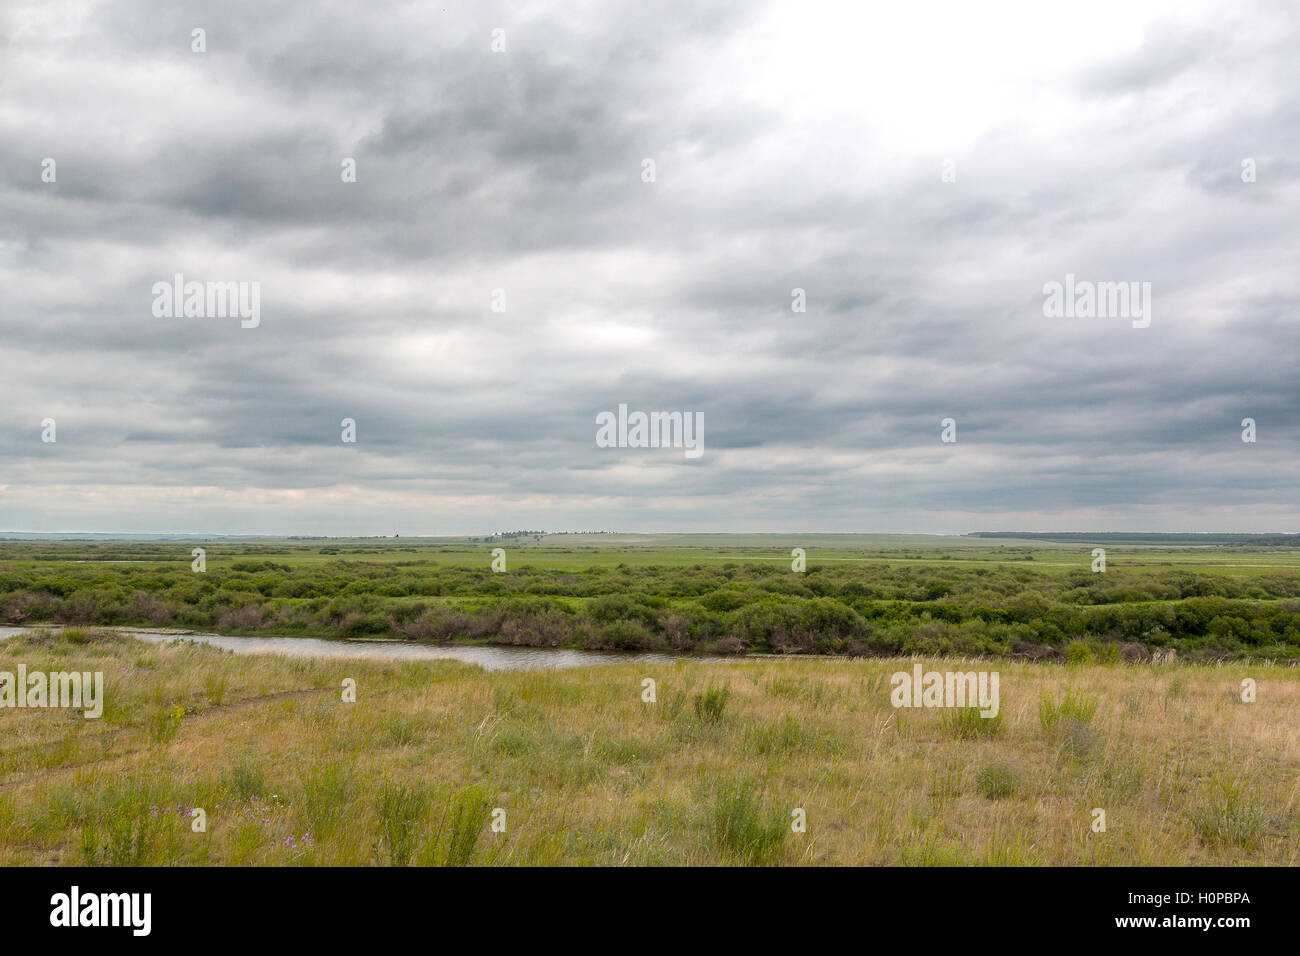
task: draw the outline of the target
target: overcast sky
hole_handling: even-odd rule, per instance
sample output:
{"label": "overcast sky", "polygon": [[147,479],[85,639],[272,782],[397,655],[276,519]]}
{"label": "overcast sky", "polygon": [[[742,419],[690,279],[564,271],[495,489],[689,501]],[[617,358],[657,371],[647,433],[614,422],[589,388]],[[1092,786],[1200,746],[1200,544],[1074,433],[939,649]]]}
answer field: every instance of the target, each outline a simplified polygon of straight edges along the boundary
{"label": "overcast sky", "polygon": [[[1290,2],[882,3],[542,2],[73,2],[0,2],[0,530],[308,534],[464,534],[518,528],[648,531],[1300,530],[1300,15]],[[596,415],[619,407],[704,414],[704,451],[596,447]],[[180,273],[188,280],[260,283],[260,325],[244,329],[237,317],[156,318],[153,285]],[[1150,327],[1119,317],[1045,317],[1044,284],[1078,280],[1151,283]],[[941,442],[941,419],[951,417],[958,441]],[[342,419],[355,419],[357,442],[342,442]],[[1245,417],[1256,419],[1257,442],[1241,441]],[[806,290],[806,312],[792,312],[794,288]],[[343,182],[343,159],[356,159],[356,182]]]}

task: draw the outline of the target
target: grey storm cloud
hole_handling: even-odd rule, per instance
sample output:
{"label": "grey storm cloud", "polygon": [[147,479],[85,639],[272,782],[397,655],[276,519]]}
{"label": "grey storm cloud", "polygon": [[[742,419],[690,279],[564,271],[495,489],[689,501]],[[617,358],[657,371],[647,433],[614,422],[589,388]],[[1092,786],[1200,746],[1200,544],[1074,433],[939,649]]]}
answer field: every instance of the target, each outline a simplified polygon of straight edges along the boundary
{"label": "grey storm cloud", "polygon": [[[1297,255],[1300,251],[1300,67],[1296,10],[1281,2],[1223,3],[1197,14],[1171,3],[1080,5],[1075,13],[1026,3],[990,19],[942,2],[906,9],[826,3],[324,3],[305,5],[92,2],[63,6],[18,0],[0,12],[0,529],[249,533],[471,533],[510,526],[554,529],[958,532],[983,529],[1296,530],[1300,391]],[[706,452],[596,447],[596,415],[618,408],[703,412]],[[1044,316],[1044,283],[1079,280],[1152,283],[1153,322]],[[180,273],[188,280],[259,283],[262,319],[154,317],[152,287]],[[940,443],[940,419],[956,419],[958,442]],[[1239,440],[1245,417],[1257,420],[1258,443]],[[358,443],[341,442],[342,419],[357,421]],[[57,443],[41,441],[44,419],[57,422]],[[343,159],[356,160],[357,182],[341,180]],[[191,52],[194,29],[205,30],[207,52]]]}

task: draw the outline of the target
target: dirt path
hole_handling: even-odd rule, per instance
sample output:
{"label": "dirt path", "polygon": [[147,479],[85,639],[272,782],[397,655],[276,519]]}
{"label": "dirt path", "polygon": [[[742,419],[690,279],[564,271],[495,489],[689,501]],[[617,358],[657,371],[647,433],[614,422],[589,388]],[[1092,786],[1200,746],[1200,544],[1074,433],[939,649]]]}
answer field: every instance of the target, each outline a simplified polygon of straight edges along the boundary
{"label": "dirt path", "polygon": [[[291,690],[242,698],[226,703],[205,706],[202,710],[184,718],[185,722],[201,720],[211,714],[236,712],[283,699],[301,698],[328,693],[337,689],[332,687]],[[34,771],[13,770],[0,784],[0,791],[32,778],[58,772],[90,766],[103,760],[127,757],[139,752],[143,747],[109,755],[93,760],[42,767]],[[107,743],[119,738],[123,735],[142,728],[129,726],[103,732],[101,739]],[[66,744],[61,740],[43,746],[38,750],[51,750]],[[19,780],[10,779],[14,774],[23,774]]]}

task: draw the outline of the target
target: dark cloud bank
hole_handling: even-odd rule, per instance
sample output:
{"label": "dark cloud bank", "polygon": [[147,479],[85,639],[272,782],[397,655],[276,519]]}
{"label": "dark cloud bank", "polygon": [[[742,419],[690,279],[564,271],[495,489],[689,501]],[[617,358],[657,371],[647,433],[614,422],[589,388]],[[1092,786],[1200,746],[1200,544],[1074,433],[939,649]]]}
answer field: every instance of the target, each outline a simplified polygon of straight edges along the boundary
{"label": "dark cloud bank", "polygon": [[[0,30],[0,529],[254,533],[470,533],[494,528],[954,532],[1003,528],[1292,531],[1299,525],[1300,66],[1296,9],[1271,2],[1210,8],[1087,6],[1088,30],[1075,36],[1061,10],[954,23],[943,4],[878,17],[843,5],[675,4],[221,4],[6,4]],[[596,447],[596,415],[618,407],[704,413],[706,451]],[[190,280],[260,283],[260,325],[243,329],[238,318],[155,318],[151,287],[180,273]],[[1152,320],[1044,317],[1043,285],[1066,277],[1152,283]],[[357,444],[341,442],[341,419],[357,421]],[[939,441],[945,417],[957,421],[957,443]],[[1257,421],[1258,442],[1240,441],[1245,417]],[[205,29],[207,53],[191,52],[192,29]],[[356,159],[357,182],[341,181],[343,158]],[[805,290],[807,312],[791,312],[792,289]],[[56,420],[57,442],[41,441],[44,419]],[[55,182],[41,181],[45,157],[57,161]]]}

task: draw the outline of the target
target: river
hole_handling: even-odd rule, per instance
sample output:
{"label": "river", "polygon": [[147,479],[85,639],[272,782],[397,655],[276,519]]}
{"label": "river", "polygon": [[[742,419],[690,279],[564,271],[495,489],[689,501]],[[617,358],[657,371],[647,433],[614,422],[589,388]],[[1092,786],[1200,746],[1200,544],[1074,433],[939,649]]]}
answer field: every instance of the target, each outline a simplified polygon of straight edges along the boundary
{"label": "river", "polygon": [[[647,653],[628,653],[552,648],[533,648],[502,646],[437,645],[385,640],[353,640],[300,637],[249,637],[183,632],[165,632],[119,628],[112,628],[143,640],[161,643],[176,640],[196,641],[241,654],[283,654],[289,656],[363,658],[398,661],[452,659],[478,665],[490,671],[505,670],[556,669],[623,663],[667,663],[679,658],[668,655]],[[35,628],[0,626],[0,640]],[[47,626],[51,630],[59,630],[58,626]]]}

